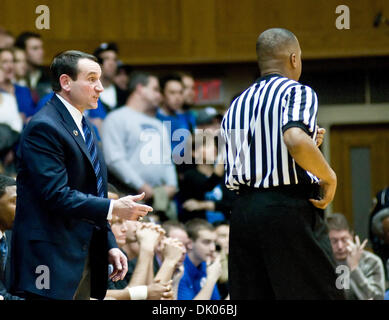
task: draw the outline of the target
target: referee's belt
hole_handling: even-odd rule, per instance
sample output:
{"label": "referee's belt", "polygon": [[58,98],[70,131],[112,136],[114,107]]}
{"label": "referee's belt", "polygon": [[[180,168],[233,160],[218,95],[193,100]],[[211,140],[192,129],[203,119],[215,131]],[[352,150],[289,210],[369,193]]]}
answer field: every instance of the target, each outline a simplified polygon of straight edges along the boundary
{"label": "referee's belt", "polygon": [[277,186],[268,188],[259,188],[253,187],[246,185],[241,184],[236,192],[237,195],[243,195],[255,192],[265,193],[270,192],[283,193],[281,194],[289,195],[294,197],[303,198],[310,199],[308,198],[316,199],[320,199],[321,192],[320,189],[320,185],[316,183],[312,184],[298,184]]}

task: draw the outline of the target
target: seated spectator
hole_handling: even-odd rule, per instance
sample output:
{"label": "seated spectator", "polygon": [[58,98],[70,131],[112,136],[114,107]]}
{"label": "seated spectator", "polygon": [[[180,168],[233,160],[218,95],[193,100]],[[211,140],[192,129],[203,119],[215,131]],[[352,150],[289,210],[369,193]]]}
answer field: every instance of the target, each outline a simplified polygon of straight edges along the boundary
{"label": "seated spectator", "polygon": [[[182,263],[183,259],[182,259],[186,251],[182,243],[176,239],[165,236],[165,232],[160,226],[153,223],[142,223],[138,229],[137,228],[136,236],[139,243],[139,256],[131,261],[129,262],[130,285],[150,284],[153,278],[164,283],[171,280],[176,275],[176,271]],[[131,268],[131,264],[135,264],[135,268]]]}
{"label": "seated spectator", "polygon": [[22,32],[17,38],[15,42],[15,46],[25,51],[26,54],[27,66],[26,85],[30,88],[34,102],[36,103],[45,95],[51,91],[50,73],[47,67],[43,67],[44,57],[44,50],[42,38],[40,34],[32,32]]}
{"label": "seated spectator", "polygon": [[337,265],[344,265],[349,267],[349,280],[350,287],[345,289],[347,298],[353,300],[380,300],[384,299],[385,287],[385,277],[383,264],[379,257],[372,253],[364,249],[367,239],[360,243],[359,237],[355,235],[355,240],[353,240],[353,232],[350,228],[346,219],[342,214],[336,213],[327,217],[326,221],[333,253]]}
{"label": "seated spectator", "polygon": [[160,97],[158,78],[148,73],[138,72],[131,75],[129,88],[130,95],[125,106],[111,112],[104,121],[102,134],[103,152],[112,180],[123,192],[136,191],[145,192],[144,200],[152,205],[155,213],[160,213],[161,220],[172,219],[176,218],[176,208],[172,199],[177,189],[177,179],[174,166],[171,162],[170,151],[170,146],[166,130],[155,117],[155,111],[160,101]]}
{"label": "seated spectator", "polygon": [[187,246],[190,241],[184,224],[178,221],[174,220],[167,220],[169,221],[165,221],[162,225],[162,227],[165,231],[167,236],[178,240],[183,244],[186,249],[188,247]]}
{"label": "seated spectator", "polygon": [[123,90],[118,86],[114,82],[118,67],[118,55],[119,51],[116,43],[103,43],[97,48],[96,48],[93,54],[97,58],[102,70],[101,82],[105,90],[100,94],[100,98],[105,111],[107,114],[111,111],[124,105],[126,102],[128,95],[128,90]]}
{"label": "seated spectator", "polygon": [[17,47],[13,47],[14,57],[14,79],[15,83],[21,86],[26,87],[27,87],[26,74],[27,76],[27,64],[26,55],[25,51]]}
{"label": "seated spectator", "polygon": [[[13,131],[20,133],[23,126],[23,122],[18,110],[16,98],[12,95],[0,89],[0,123],[8,125]],[[5,76],[3,71],[0,67],[0,84],[3,84],[5,81]]]}
{"label": "seated spectator", "polygon": [[[117,72],[114,78],[114,82],[116,86],[120,88],[122,91],[127,92],[127,96],[128,94],[129,78],[131,71],[131,67],[128,65],[123,64],[121,61],[118,61],[117,70]],[[123,105],[126,102],[124,101]]]}
{"label": "seated spectator", "polygon": [[[19,139],[19,135],[23,126],[23,122],[18,109],[16,100],[14,96],[5,92],[0,89],[0,171],[12,174],[15,172],[14,164],[15,154],[14,150]],[[0,83],[4,82],[4,73],[0,67]]]}
{"label": "seated spectator", "polygon": [[26,86],[21,86],[15,83],[15,55],[13,49],[0,49],[0,67],[4,74],[4,81],[0,84],[1,88],[15,97],[17,102],[19,112],[20,112],[23,119],[23,123],[26,124],[31,117],[35,112],[35,104],[32,98],[30,90]]}
{"label": "seated spectator", "polygon": [[189,112],[193,114],[187,116],[194,117],[194,123],[196,116],[192,113],[191,109],[193,108],[195,100],[195,81],[191,73],[185,72],[179,72],[183,86],[183,97],[184,101],[181,112]]}
{"label": "seated spectator", "polygon": [[181,279],[184,273],[184,267],[183,263],[185,259],[188,246],[190,240],[186,231],[185,225],[178,221],[174,220],[168,220],[163,223],[162,226],[166,233],[166,236],[171,238],[176,239],[182,244],[184,249],[182,258],[179,262],[177,267],[173,275],[173,291],[175,294],[175,298],[177,301],[178,286]]}
{"label": "seated spectator", "polygon": [[[124,279],[116,282],[109,281],[109,289],[105,298],[112,298],[120,300],[134,300],[134,293],[137,299],[141,296],[144,299],[169,299],[173,298],[172,285],[171,279],[176,266],[183,252],[183,248],[171,238],[164,238],[164,232],[159,226],[146,223],[142,223],[137,231],[137,237],[140,245],[139,256],[136,260],[129,261],[129,271]],[[121,221],[115,217],[112,223],[112,230],[117,240],[119,246],[125,245],[125,239],[127,228],[126,221]],[[161,238],[162,240],[163,262],[155,268],[155,262],[153,266],[154,251]]]}
{"label": "seated spectator", "polygon": [[12,48],[14,45],[15,40],[13,36],[10,32],[6,30],[2,27],[0,27],[0,49],[7,48]]}
{"label": "seated spectator", "polygon": [[223,115],[218,112],[214,107],[209,106],[199,110],[197,112],[196,122],[198,130],[199,129],[206,130],[209,132],[211,132],[216,135],[219,133],[223,116]]}
{"label": "seated spectator", "polygon": [[[376,196],[373,200],[373,208],[370,214],[369,221],[369,238],[371,242],[374,253],[378,255],[381,259],[384,265],[386,264],[389,258],[389,216],[388,212],[389,204],[389,187],[379,191]],[[386,270],[386,279],[389,280],[388,273]]]}
{"label": "seated spectator", "polygon": [[[130,285],[130,281],[131,276],[127,273],[126,277],[122,280],[115,282],[109,280],[108,290],[106,295],[106,299],[111,298],[119,300],[158,299],[163,297],[167,298],[172,295],[171,290],[171,286],[168,284],[163,284],[158,281],[148,284],[145,282],[138,286]],[[116,239],[116,241],[119,247],[123,246],[126,242],[126,237],[127,225],[126,221],[117,217],[114,214],[111,223],[111,227]]]}
{"label": "seated spectator", "polygon": [[206,219],[210,222],[221,220],[229,219],[230,209],[235,198],[235,194],[224,186],[223,175],[224,177],[224,166],[221,162],[215,165],[217,154],[217,150],[214,135],[198,134],[191,141],[192,147],[193,165],[189,168],[185,170],[180,180],[179,191],[177,198],[178,203],[183,205],[179,207],[179,213],[178,217],[181,222],[185,222],[190,219],[197,218]]}
{"label": "seated spectator", "polygon": [[15,215],[16,205],[16,183],[15,179],[4,175],[0,175],[0,295],[6,300],[24,300],[11,294],[10,295],[11,277],[10,263],[11,259],[11,250],[12,228]]}
{"label": "seated spectator", "polygon": [[221,275],[222,270],[220,258],[215,256],[215,247],[216,235],[214,227],[206,221],[202,219],[192,219],[185,224],[190,240],[188,247],[188,252],[184,261],[184,274],[179,282],[178,291],[178,300],[220,300],[220,295],[216,284]]}
{"label": "seated spectator", "polygon": [[230,227],[228,221],[219,221],[214,223],[216,235],[217,235],[216,242],[216,251],[219,252],[221,259],[222,273],[217,283],[218,289],[220,293],[222,299],[226,299],[229,295],[228,278],[228,265],[229,243],[229,235]]}
{"label": "seated spectator", "polygon": [[184,160],[185,149],[188,137],[193,133],[196,125],[194,116],[190,113],[184,112],[183,108],[184,100],[183,94],[184,90],[183,84],[179,75],[168,75],[161,78],[160,82],[161,84],[161,90],[163,98],[161,106],[157,111],[156,117],[166,125],[166,122],[170,127],[170,138],[173,162],[178,166],[178,170],[180,170],[180,166]]}

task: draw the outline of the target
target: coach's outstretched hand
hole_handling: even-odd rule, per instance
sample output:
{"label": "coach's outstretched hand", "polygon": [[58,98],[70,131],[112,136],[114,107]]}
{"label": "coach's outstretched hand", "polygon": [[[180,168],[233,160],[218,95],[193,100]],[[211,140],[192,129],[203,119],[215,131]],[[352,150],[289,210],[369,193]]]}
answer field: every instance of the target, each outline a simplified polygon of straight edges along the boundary
{"label": "coach's outstretched hand", "polygon": [[143,217],[149,212],[153,211],[153,208],[147,205],[136,203],[143,199],[145,195],[144,191],[142,194],[137,195],[133,196],[129,195],[130,196],[123,197],[117,200],[114,200],[113,209],[113,214],[114,214],[123,219],[136,221],[139,217]]}

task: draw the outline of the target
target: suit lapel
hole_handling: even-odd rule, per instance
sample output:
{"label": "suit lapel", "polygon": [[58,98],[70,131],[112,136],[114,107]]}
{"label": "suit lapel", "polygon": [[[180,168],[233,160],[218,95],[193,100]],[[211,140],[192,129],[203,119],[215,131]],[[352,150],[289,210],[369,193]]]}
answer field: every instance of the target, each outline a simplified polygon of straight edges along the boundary
{"label": "suit lapel", "polygon": [[54,93],[53,101],[57,111],[61,114],[62,117],[62,121],[61,121],[65,128],[77,143],[82,151],[85,155],[89,161],[93,169],[93,164],[88,150],[85,142],[82,136],[82,135],[72,117],[63,104]]}
{"label": "suit lapel", "polygon": [[[89,161],[93,171],[93,165],[89,151],[85,142],[77,126],[72,117],[63,104],[58,98],[55,93],[52,101],[57,110],[62,117],[62,121],[61,121],[65,128],[77,143],[78,145]],[[94,130],[91,124],[87,118],[86,121],[93,136],[97,150],[98,156],[100,163],[103,181],[105,196],[107,196],[106,192],[107,186],[107,171],[104,158],[98,145],[97,142],[98,141]]]}

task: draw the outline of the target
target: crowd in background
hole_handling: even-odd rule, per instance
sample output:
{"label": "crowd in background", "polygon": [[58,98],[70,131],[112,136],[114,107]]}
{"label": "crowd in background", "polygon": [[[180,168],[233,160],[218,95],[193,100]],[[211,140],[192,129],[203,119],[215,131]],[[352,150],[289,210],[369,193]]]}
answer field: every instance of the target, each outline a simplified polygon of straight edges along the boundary
{"label": "crowd in background", "polygon": [[[188,73],[176,71],[160,76],[147,72],[133,71],[119,60],[119,49],[115,43],[103,43],[92,52],[98,60],[102,70],[101,82],[105,90],[100,95],[97,109],[88,110],[86,115],[93,125],[108,168],[110,199],[117,199],[124,195],[145,193],[144,201],[155,209],[142,222],[126,221],[114,216],[110,222],[118,245],[128,258],[129,266],[125,279],[115,282],[109,280],[106,299],[128,300],[145,299],[167,299],[190,300],[228,299],[228,247],[230,210],[237,195],[224,186],[224,165],[220,159],[219,131],[222,115],[212,107],[196,110],[194,106],[194,78]],[[19,136],[28,122],[53,96],[49,70],[44,65],[44,42],[40,35],[32,32],[25,32],[16,37],[0,28],[0,174],[0,240],[11,233],[16,193],[15,177],[17,173],[16,156]],[[335,259],[339,265],[348,265],[351,271],[348,294],[351,299],[383,299],[388,280],[386,264],[389,258],[389,193],[386,189],[377,194],[376,203],[370,219],[370,239],[375,254],[364,249],[367,243],[356,238],[342,214],[335,214],[328,217],[329,236]],[[0,262],[0,297],[7,299],[19,299],[2,290],[2,283],[7,283],[5,275],[6,261],[3,266]],[[0,250],[0,260],[8,255]],[[167,290],[165,283],[170,283]]]}
{"label": "crowd in background", "polygon": [[[119,61],[119,49],[115,43],[103,43],[92,52],[101,66],[102,74],[100,80],[104,89],[98,100],[98,108],[86,111],[86,115],[93,125],[107,164],[110,184],[109,196],[113,198],[129,194],[145,193],[144,201],[155,209],[141,222],[124,221],[115,216],[110,222],[118,244],[129,259],[129,271],[125,279],[117,282],[109,281],[106,299],[168,299],[224,299],[228,297],[227,272],[229,213],[234,194],[224,187],[223,178],[224,169],[223,164],[216,165],[218,150],[218,130],[222,116],[212,107],[193,111],[195,94],[193,77],[187,73],[176,71],[161,76],[141,71],[132,72],[130,67]],[[15,178],[17,174],[16,157],[19,136],[32,116],[41,110],[54,94],[51,87],[50,70],[44,64],[44,42],[40,35],[32,32],[24,32],[15,38],[4,30],[0,30],[0,172]],[[4,196],[14,183],[4,177]],[[163,284],[170,280],[172,287],[167,292]],[[11,223],[3,223],[0,230],[8,230]],[[6,299],[18,297],[3,295]]]}

